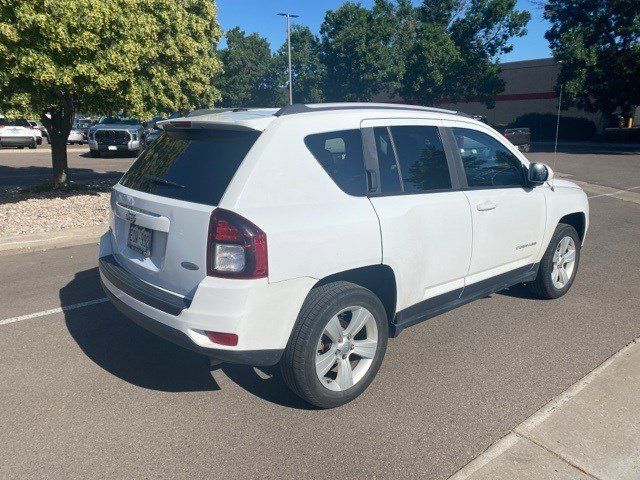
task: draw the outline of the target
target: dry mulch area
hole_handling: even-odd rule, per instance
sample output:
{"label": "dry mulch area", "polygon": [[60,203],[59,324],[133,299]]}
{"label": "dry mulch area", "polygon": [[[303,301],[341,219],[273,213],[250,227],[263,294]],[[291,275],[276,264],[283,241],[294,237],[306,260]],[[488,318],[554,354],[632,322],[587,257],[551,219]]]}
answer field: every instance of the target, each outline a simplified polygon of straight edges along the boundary
{"label": "dry mulch area", "polygon": [[12,187],[0,189],[0,237],[58,231],[67,229],[94,226],[108,223],[109,217],[109,193],[112,182],[83,185],[81,189],[73,189],[66,191],[54,191],[34,192],[18,187]]}

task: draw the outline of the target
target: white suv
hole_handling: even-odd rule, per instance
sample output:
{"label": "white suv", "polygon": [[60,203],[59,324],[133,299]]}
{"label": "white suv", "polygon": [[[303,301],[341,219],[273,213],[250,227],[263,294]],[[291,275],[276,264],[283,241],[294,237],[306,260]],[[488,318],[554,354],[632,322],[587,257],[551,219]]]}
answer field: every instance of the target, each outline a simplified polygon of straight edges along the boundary
{"label": "white suv", "polygon": [[488,125],[456,112],[411,106],[376,104],[291,105],[282,109],[242,109],[204,112],[200,115],[159,122],[165,132],[144,151],[111,192],[112,219],[110,229],[101,239],[99,264],[102,283],[113,303],[135,322],[161,337],[221,361],[259,366],[278,365],[287,384],[302,398],[319,407],[335,407],[356,398],[371,383],[381,364],[389,337],[395,337],[405,328],[463,304],[523,282],[542,298],[558,298],[569,290],[578,269],[580,250],[588,225],[588,201],[582,189],[565,180],[552,180],[552,171],[544,165],[532,163]]}

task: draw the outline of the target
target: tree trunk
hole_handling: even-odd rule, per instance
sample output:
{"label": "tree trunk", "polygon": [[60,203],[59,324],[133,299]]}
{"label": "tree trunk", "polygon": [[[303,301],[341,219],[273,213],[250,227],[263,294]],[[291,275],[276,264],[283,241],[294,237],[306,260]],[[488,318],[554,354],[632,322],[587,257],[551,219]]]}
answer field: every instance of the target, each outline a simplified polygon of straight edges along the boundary
{"label": "tree trunk", "polygon": [[49,112],[43,112],[41,115],[41,121],[47,130],[51,144],[52,154],[52,186],[57,189],[67,187],[69,181],[68,174],[67,151],[67,140],[70,133],[75,112],[75,103],[73,95],[69,93],[59,92],[58,95],[60,101],[58,106]]}
{"label": "tree trunk", "polygon": [[604,134],[606,126],[607,127],[608,127],[611,115],[610,113],[606,112],[601,112],[601,116],[598,123],[597,128],[597,134],[600,136]]}
{"label": "tree trunk", "polygon": [[50,137],[52,153],[52,164],[53,170],[52,183],[54,188],[65,188],[68,184],[68,173],[67,150],[67,142],[68,134],[65,136],[58,131],[50,132]]}

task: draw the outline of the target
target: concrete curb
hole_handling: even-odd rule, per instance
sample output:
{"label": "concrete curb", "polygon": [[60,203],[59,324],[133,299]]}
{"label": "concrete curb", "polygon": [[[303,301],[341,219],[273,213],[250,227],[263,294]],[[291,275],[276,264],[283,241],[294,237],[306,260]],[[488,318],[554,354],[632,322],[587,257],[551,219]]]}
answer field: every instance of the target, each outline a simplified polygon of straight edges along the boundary
{"label": "concrete curb", "polygon": [[[633,352],[637,354],[640,347],[640,338],[637,338],[610,357],[562,393],[542,407],[538,411],[511,430],[508,434],[497,441],[451,476],[447,480],[484,480],[488,478],[495,480],[514,478],[514,471],[522,475],[525,470],[528,478],[546,479],[567,478],[586,478],[600,480],[606,478],[584,468],[578,463],[588,462],[588,456],[581,458],[581,462],[573,460],[556,445],[545,445],[533,432],[552,418],[568,414],[560,411],[570,402],[575,402],[581,409],[593,402],[583,398],[576,402],[575,399],[593,383],[600,380],[611,369],[621,362]],[[566,444],[584,443],[584,439],[572,437],[567,432],[563,439]],[[551,462],[556,462],[554,474],[544,470]],[[598,404],[600,410],[607,410],[606,406]],[[564,473],[558,474],[559,470],[566,467]],[[634,423],[635,419],[628,419],[630,424]],[[589,451],[590,455],[598,455],[593,451]],[[627,467],[627,474],[633,467]],[[536,448],[540,453],[532,453]],[[614,474],[613,478],[623,478]],[[610,430],[616,430],[612,424]],[[607,439],[600,439],[605,444]],[[621,435],[628,435],[628,431]],[[607,394],[613,395],[612,391]]]}
{"label": "concrete curb", "polygon": [[0,237],[0,255],[23,252],[26,251],[59,248],[70,246],[94,243],[107,231],[109,225],[103,224],[94,226],[71,229],[27,235],[23,235]]}
{"label": "concrete curb", "polygon": [[[8,148],[4,148],[0,149],[0,154],[23,154],[46,153],[51,153],[51,148],[41,147],[36,148],[38,149],[24,149]],[[86,148],[80,147],[67,148],[67,152],[89,152],[88,145]]]}

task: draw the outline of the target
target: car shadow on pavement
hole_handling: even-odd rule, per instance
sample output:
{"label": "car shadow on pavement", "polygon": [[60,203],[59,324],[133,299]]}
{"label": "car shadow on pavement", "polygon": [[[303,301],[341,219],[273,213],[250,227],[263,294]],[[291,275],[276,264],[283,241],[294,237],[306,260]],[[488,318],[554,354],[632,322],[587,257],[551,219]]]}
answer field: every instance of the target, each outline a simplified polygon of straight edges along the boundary
{"label": "car shadow on pavement", "polygon": [[517,298],[526,299],[534,299],[539,300],[539,297],[535,296],[524,284],[518,284],[501,291],[497,292],[498,294]]}
{"label": "car shadow on pavement", "polygon": [[[64,311],[65,321],[70,335],[89,359],[106,371],[127,382],[143,388],[169,392],[215,391],[222,390],[214,378],[215,370],[220,370],[232,381],[248,392],[267,401],[294,408],[307,409],[313,408],[292,394],[274,368],[257,370],[252,367],[226,364],[211,368],[209,358],[175,345],[148,332],[128,319],[107,301],[96,305]],[[104,296],[100,286],[98,268],[92,268],[75,274],[74,278],[59,291],[60,305],[67,306]]]}
{"label": "car shadow on pavement", "polygon": [[[130,321],[108,302],[93,306],[64,311],[66,326],[71,336],[82,350],[92,361],[105,370],[121,379],[138,386],[150,389],[169,392],[219,390],[219,386],[210,374],[208,360],[199,354],[183,349],[153,335]],[[95,286],[91,289],[100,291],[98,268],[76,273],[74,279],[59,291],[61,305],[70,305],[78,302],[76,291],[88,288],[86,282],[92,282]]]}
{"label": "car shadow on pavement", "polygon": [[315,410],[317,408],[294,395],[286,385],[279,372],[277,366],[265,368],[257,368],[240,365],[223,364],[220,368],[228,378],[249,393],[269,402],[292,408],[306,410]]}

